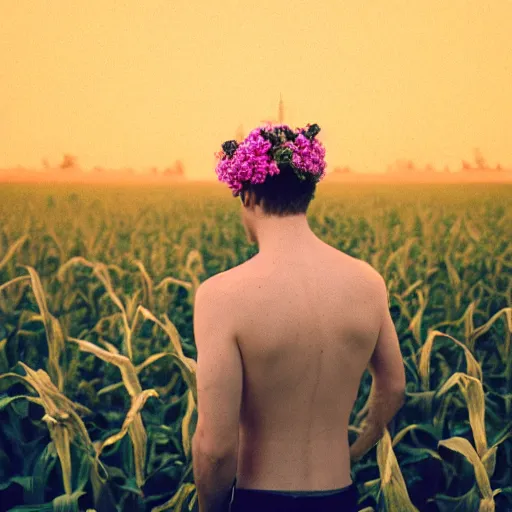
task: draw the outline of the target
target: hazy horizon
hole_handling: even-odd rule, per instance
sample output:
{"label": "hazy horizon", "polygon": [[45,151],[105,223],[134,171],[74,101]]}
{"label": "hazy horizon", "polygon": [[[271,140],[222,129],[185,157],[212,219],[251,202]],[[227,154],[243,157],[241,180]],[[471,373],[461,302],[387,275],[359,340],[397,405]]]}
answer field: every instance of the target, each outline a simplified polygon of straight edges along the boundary
{"label": "hazy horizon", "polygon": [[169,168],[180,159],[190,180],[216,180],[214,153],[242,127],[244,135],[267,120],[276,120],[280,93],[284,102],[284,122],[294,127],[318,122],[329,169],[348,166],[355,172],[383,172],[398,159],[412,160],[417,167],[458,170],[462,160],[474,162],[474,148],[479,148],[491,167],[512,168],[512,97],[512,44],[509,37],[512,1],[426,0],[410,3],[403,0],[391,0],[385,3],[329,2],[314,4],[301,0],[288,4],[264,0],[254,5],[226,0],[177,4],[167,1],[137,2],[133,0],[108,5],[97,0],[78,5],[58,0],[46,3],[0,1],[4,23],[2,41],[4,50],[0,86],[0,168],[40,168],[44,158],[55,168],[65,152],[75,155],[83,168]]}

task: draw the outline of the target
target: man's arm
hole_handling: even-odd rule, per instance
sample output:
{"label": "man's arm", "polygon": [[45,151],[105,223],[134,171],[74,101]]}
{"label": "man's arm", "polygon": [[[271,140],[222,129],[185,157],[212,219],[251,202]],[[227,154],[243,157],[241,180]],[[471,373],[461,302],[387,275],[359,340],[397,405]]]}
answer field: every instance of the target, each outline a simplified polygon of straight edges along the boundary
{"label": "man's arm", "polygon": [[198,422],[192,442],[193,474],[198,494],[199,512],[227,512],[233,483],[236,475],[237,465],[239,422],[243,381],[242,362],[234,329],[232,300],[229,290],[225,287],[221,276],[215,276],[200,285],[196,293],[194,305],[194,334],[198,357],[196,373],[198,400]]}
{"label": "man's arm", "polygon": [[351,461],[356,462],[366,454],[381,438],[385,428],[405,402],[405,371],[397,334],[389,310],[385,280],[380,276],[377,297],[383,316],[377,342],[369,364],[369,369],[372,376],[372,384],[367,404],[368,414],[363,423],[363,428],[361,433],[354,443],[350,446],[350,455]]}

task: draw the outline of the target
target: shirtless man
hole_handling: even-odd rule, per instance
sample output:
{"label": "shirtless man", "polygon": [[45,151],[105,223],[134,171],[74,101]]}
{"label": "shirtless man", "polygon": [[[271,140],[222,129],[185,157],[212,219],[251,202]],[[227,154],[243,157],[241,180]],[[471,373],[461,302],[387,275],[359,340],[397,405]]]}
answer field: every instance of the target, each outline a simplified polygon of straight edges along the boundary
{"label": "shirtless man", "polygon": [[[311,231],[305,213],[313,192],[285,202],[265,198],[258,204],[254,186],[241,195],[243,224],[249,241],[257,243],[260,252],[243,264],[214,276],[201,284],[196,295],[194,309],[194,333],[197,349],[198,424],[193,439],[193,467],[200,512],[277,511],[357,511],[357,491],[351,476],[351,462],[357,461],[377,443],[385,427],[404,403],[405,373],[396,331],[389,312],[385,281],[373,267],[326,244]],[[349,417],[355,402],[362,375],[368,366],[373,378],[365,426],[357,440],[349,448],[348,437]],[[292,215],[267,214],[269,209],[275,211],[295,210]],[[259,197],[265,196],[264,185],[259,185]]]}

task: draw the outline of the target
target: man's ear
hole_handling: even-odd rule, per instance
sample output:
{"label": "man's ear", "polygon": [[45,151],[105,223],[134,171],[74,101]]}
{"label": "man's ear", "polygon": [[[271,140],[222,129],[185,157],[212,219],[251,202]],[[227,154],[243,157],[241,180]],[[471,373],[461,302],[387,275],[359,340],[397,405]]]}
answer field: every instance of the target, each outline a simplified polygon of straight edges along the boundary
{"label": "man's ear", "polygon": [[241,192],[243,205],[247,208],[249,208],[250,209],[254,202],[253,193],[245,190],[246,191]]}

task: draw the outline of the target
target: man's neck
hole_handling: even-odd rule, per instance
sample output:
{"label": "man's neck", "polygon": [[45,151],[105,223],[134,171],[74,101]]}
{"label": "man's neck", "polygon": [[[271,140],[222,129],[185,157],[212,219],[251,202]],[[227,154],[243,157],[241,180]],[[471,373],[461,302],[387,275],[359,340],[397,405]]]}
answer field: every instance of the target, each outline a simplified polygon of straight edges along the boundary
{"label": "man's neck", "polygon": [[291,216],[280,218],[272,218],[262,221],[256,234],[259,251],[261,255],[284,255],[297,253],[308,249],[319,240],[309,227],[305,216]]}

